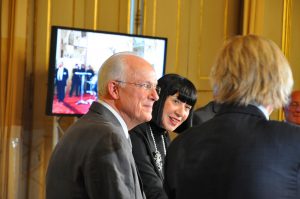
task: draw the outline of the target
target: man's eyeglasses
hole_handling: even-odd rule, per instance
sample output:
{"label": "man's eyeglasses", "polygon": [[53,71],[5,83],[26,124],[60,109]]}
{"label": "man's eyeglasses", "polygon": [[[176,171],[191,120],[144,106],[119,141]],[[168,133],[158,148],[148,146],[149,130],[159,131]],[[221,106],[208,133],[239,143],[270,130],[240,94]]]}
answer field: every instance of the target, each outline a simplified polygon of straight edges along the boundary
{"label": "man's eyeglasses", "polygon": [[148,90],[155,89],[158,95],[160,94],[161,88],[156,85],[154,85],[150,83],[138,83],[128,82],[117,80],[116,81],[116,82],[121,83],[127,84],[131,84],[141,88],[145,88],[143,89]]}
{"label": "man's eyeglasses", "polygon": [[289,106],[291,106],[289,107],[295,109],[299,107],[300,107],[300,104],[297,102],[291,102]]}

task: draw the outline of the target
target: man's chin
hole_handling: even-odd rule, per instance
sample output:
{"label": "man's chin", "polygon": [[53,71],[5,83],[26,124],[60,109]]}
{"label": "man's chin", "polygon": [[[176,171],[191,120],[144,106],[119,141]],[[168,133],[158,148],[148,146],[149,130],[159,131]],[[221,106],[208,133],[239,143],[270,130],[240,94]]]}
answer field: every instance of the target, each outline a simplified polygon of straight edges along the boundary
{"label": "man's chin", "polygon": [[151,120],[152,118],[152,114],[148,114],[150,115],[145,115],[144,118],[144,122],[147,122]]}

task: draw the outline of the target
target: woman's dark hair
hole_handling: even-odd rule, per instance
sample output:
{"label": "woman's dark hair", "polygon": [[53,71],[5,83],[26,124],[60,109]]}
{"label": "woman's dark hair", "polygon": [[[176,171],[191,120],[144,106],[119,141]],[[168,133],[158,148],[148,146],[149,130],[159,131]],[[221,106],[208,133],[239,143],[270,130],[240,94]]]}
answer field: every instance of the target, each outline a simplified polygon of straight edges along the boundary
{"label": "woman's dark hair", "polygon": [[175,131],[175,132],[180,133],[186,129],[192,126],[192,110],[196,102],[197,98],[197,92],[195,87],[191,81],[179,75],[175,74],[167,74],[163,76],[158,80],[158,85],[161,89],[160,95],[159,96],[159,100],[155,102],[153,106],[152,117],[152,122],[153,122],[160,127],[162,127],[162,115],[165,102],[168,96],[171,96],[177,93],[179,94],[178,97],[179,100],[191,106],[192,106],[192,108],[188,117]]}

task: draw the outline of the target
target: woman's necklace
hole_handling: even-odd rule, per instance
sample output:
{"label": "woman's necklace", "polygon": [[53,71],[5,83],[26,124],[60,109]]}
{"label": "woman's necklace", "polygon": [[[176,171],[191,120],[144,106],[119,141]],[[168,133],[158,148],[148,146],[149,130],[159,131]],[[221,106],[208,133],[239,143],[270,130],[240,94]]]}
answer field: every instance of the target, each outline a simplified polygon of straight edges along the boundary
{"label": "woman's necklace", "polygon": [[[149,125],[151,136],[152,137],[155,149],[154,156],[155,163],[159,171],[162,171],[163,167],[163,163],[161,153],[158,151],[155,139],[153,133],[151,126]],[[163,135],[161,135],[162,143],[163,145],[164,155],[166,155],[166,150],[165,143]]]}

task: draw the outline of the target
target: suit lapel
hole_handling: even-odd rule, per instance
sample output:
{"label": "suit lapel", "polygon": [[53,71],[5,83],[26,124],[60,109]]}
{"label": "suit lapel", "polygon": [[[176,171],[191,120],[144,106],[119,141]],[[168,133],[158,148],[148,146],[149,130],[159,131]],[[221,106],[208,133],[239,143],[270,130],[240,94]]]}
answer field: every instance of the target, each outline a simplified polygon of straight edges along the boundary
{"label": "suit lapel", "polygon": [[97,102],[95,102],[91,105],[90,110],[91,111],[95,112],[100,115],[101,115],[101,117],[105,118],[105,120],[109,121],[115,126],[119,128],[120,128],[120,132],[122,132],[122,136],[128,141],[126,146],[128,153],[131,153],[129,157],[130,157],[132,164],[133,168],[136,172],[136,179],[139,185],[141,193],[144,199],[146,199],[141,178],[135,163],[132,153],[132,144],[130,138],[126,138],[125,134],[123,133],[123,129],[120,123],[113,113],[104,106],[101,104]]}

